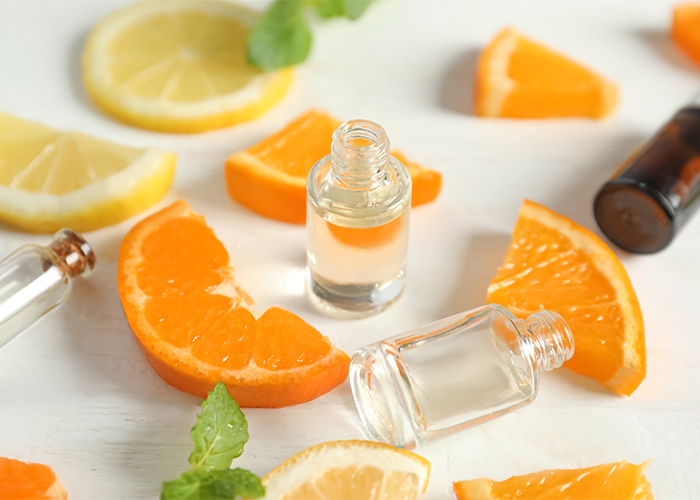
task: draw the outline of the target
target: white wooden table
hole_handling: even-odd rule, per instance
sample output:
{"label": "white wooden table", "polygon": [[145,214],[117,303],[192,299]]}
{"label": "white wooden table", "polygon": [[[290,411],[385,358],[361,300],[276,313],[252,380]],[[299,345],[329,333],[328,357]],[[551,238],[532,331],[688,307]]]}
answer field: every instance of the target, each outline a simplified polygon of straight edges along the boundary
{"label": "white wooden table", "polygon": [[[662,0],[496,0],[378,1],[359,22],[332,21],[316,27],[313,57],[298,70],[296,83],[285,101],[260,120],[236,128],[192,136],[175,136],[144,131],[114,122],[91,105],[81,84],[79,58],[88,30],[98,19],[127,1],[4,0],[0,5],[0,109],[59,128],[73,128],[127,144],[167,148],[179,154],[175,186],[151,212],[181,197],[208,221],[227,248],[240,280],[262,309],[277,304],[299,314],[349,353],[359,346],[482,304],[488,283],[505,254],[521,200],[527,197],[545,204],[599,233],[590,210],[595,191],[629,154],[700,87],[700,72],[678,52],[669,40],[670,2]],[[69,302],[0,351],[0,455],[52,465],[73,500],[151,499],[158,498],[162,481],[175,478],[186,469],[191,446],[189,434],[201,401],[170,387],[155,375],[137,348],[121,310],[115,277],[119,241],[141,216],[87,235],[100,260],[92,277],[77,282]],[[597,383],[564,370],[545,375],[539,398],[531,407],[419,450],[433,466],[427,499],[451,498],[451,481],[487,476],[498,479],[548,468],[579,468],[622,459],[638,463],[656,457],[647,474],[657,499],[682,500],[700,498],[700,214],[665,252],[650,256],[620,254],[640,298],[647,329],[648,377],[634,395],[626,400],[603,390]],[[361,321],[341,322],[316,314],[303,294],[305,228],[266,220],[235,204],[226,196],[222,163],[230,153],[255,143],[311,106],[327,109],[341,119],[369,118],[385,126],[393,143],[412,159],[444,172],[444,189],[438,201],[412,213],[408,289],[398,305],[383,314]],[[508,23],[588,64],[620,84],[622,100],[616,116],[606,121],[485,121],[471,116],[474,65],[479,48]],[[246,409],[251,439],[237,464],[262,475],[289,456],[322,441],[363,437],[348,383],[314,402],[279,410]],[[0,226],[0,255],[26,242],[45,244],[50,239]]]}

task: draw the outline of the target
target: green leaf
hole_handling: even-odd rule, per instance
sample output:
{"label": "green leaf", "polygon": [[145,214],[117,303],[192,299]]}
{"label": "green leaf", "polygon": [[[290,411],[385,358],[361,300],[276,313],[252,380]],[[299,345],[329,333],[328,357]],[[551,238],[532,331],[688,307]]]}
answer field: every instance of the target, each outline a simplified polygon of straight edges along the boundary
{"label": "green leaf", "polygon": [[164,483],[160,500],[233,500],[239,497],[244,497],[250,499],[264,497],[265,491],[259,478],[247,470],[229,468],[232,460],[242,454],[244,445],[248,441],[247,422],[243,413],[223,383],[219,382],[202,403],[202,410],[191,433],[195,448],[188,460],[193,467],[175,480]]}
{"label": "green leaf", "polygon": [[361,16],[366,10],[370,4],[372,0],[342,0],[345,5],[345,16],[352,20],[355,20]]}
{"label": "green leaf", "polygon": [[214,389],[202,403],[202,412],[198,417],[197,422],[192,429],[191,434],[194,444],[194,450],[188,460],[193,467],[205,469],[228,469],[233,459],[241,455],[245,444],[249,438],[246,419],[239,406],[229,393],[224,383],[218,382]]}
{"label": "green leaf", "polygon": [[371,2],[371,0],[315,0],[314,4],[316,12],[323,18],[340,17],[346,17],[352,20],[359,18],[365,11]]}
{"label": "green leaf", "polygon": [[194,468],[183,474],[176,480],[164,483],[161,500],[233,500],[239,497],[250,499],[265,497],[265,491],[259,478],[249,471],[242,469],[233,469],[209,470]]}
{"label": "green leaf", "polygon": [[198,498],[197,493],[204,477],[208,475],[209,471],[202,469],[190,469],[175,480],[163,483],[163,489],[161,495],[161,500],[189,500]]}
{"label": "green leaf", "polygon": [[345,8],[343,0],[318,0],[315,4],[315,8],[318,15],[324,18],[341,17],[345,16]]}
{"label": "green leaf", "polygon": [[212,481],[205,486],[206,490],[212,493],[212,495],[233,494],[233,496],[212,496],[212,498],[221,499],[235,498],[237,496],[249,499],[260,498],[265,496],[265,490],[260,479],[254,474],[244,469],[236,468],[238,469],[227,469],[211,471],[212,476]]}
{"label": "green leaf", "polygon": [[248,39],[247,56],[248,63],[267,71],[273,70],[301,63],[307,58],[310,51],[312,36],[304,17],[302,0],[276,0],[261,17],[256,24]]}

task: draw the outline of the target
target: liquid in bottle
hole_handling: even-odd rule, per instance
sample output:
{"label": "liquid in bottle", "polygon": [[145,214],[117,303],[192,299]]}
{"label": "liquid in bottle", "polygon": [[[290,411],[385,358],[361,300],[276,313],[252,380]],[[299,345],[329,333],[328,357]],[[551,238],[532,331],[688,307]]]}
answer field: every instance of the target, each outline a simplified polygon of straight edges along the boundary
{"label": "liquid in bottle", "polygon": [[651,140],[630,158],[622,169],[598,191],[594,201],[594,213],[601,230],[619,247],[630,252],[646,254],[658,252],[667,246],[700,205],[700,114],[700,97],[693,102],[678,111]]}
{"label": "liquid in bottle", "polygon": [[55,234],[53,242],[45,247],[34,245],[24,245],[0,261],[0,346],[8,342],[39,318],[65,301],[69,296],[72,279],[80,275],[88,275],[95,265],[95,256],[87,242],[79,235],[68,229],[63,229]]}
{"label": "liquid in bottle", "polygon": [[307,264],[308,282],[312,301],[320,308],[336,316],[359,317],[378,313],[393,304],[400,296],[404,288],[411,189],[410,175],[403,164],[389,154],[389,141],[383,128],[372,122],[360,120],[343,123],[334,133],[330,154],[316,163],[310,172],[307,185]]}
{"label": "liquid in bottle", "polygon": [[561,316],[549,311],[540,311],[521,321],[500,305],[488,305],[444,319],[428,326],[361,348],[353,355],[349,376],[354,398],[362,421],[370,437],[397,446],[409,449],[512,412],[533,402],[538,392],[540,372],[555,369],[573,356],[574,342],[570,329]]}

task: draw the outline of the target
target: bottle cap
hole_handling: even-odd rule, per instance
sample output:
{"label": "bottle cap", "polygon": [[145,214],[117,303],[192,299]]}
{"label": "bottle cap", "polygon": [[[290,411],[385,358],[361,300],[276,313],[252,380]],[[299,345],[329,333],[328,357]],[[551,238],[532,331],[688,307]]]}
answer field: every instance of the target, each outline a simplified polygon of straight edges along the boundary
{"label": "bottle cap", "polygon": [[602,231],[611,241],[624,250],[631,252],[645,254],[658,252],[667,246],[673,238],[675,231],[674,212],[667,200],[652,190],[646,192],[637,186],[625,183],[612,181],[604,185],[597,194],[593,206],[595,218]]}

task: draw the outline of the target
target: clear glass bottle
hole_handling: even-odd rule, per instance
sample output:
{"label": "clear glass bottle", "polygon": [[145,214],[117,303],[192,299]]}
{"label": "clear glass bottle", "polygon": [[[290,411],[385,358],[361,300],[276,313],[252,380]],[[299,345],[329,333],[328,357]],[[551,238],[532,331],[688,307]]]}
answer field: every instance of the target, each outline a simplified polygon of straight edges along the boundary
{"label": "clear glass bottle", "polygon": [[344,123],[334,132],[330,154],[318,161],[310,171],[307,182],[307,280],[312,301],[321,309],[339,317],[360,317],[378,313],[393,304],[402,293],[404,286],[408,236],[409,213],[411,201],[411,179],[406,167],[389,153],[389,140],[383,128],[372,121],[356,120]]}
{"label": "clear glass bottle", "polygon": [[540,373],[559,367],[574,354],[574,339],[564,319],[556,313],[542,310],[521,321],[500,305],[488,305],[467,312],[458,314],[427,326],[359,349],[353,356],[350,369],[350,379],[353,395],[362,421],[372,439],[409,449],[503,415],[532,403],[538,393]]}
{"label": "clear glass bottle", "polygon": [[96,259],[88,243],[79,235],[68,229],[63,229],[55,234],[53,242],[45,247],[34,245],[23,245],[0,262],[0,347],[9,341],[39,318],[65,301],[69,295],[72,279],[80,275],[86,275],[93,269]]}

